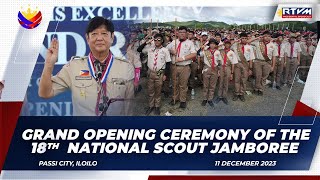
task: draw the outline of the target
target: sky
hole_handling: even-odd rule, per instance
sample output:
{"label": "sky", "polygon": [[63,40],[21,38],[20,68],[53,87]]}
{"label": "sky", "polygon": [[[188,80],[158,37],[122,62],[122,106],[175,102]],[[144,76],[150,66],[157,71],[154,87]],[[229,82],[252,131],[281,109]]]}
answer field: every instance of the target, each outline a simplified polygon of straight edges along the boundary
{"label": "sky", "polygon": [[170,22],[175,21],[175,17],[179,21],[190,21],[194,20],[203,22],[212,21],[217,21],[224,22],[228,24],[233,24],[235,23],[239,25],[244,24],[254,24],[252,23],[264,24],[272,22],[276,8],[277,7],[270,7],[262,6],[260,7],[153,7],[151,11],[152,13],[152,19],[157,20],[160,22]]}

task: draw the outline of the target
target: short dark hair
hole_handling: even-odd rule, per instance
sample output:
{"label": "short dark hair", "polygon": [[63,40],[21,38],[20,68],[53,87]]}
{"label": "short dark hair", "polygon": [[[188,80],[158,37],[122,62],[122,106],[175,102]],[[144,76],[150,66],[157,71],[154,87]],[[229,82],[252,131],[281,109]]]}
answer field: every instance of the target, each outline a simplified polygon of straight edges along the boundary
{"label": "short dark hair", "polygon": [[263,32],[262,35],[271,35],[270,31],[267,30]]}
{"label": "short dark hair", "polygon": [[188,31],[187,27],[185,26],[180,26],[178,30],[184,30]]}
{"label": "short dark hair", "polygon": [[215,37],[216,36],[222,37],[220,33],[215,33]]}
{"label": "short dark hair", "polygon": [[248,34],[244,32],[243,32],[241,33],[240,34],[240,38],[244,37],[248,37]]}
{"label": "short dark hair", "polygon": [[154,35],[154,39],[158,38],[159,36],[162,40],[163,42],[164,40],[164,38],[162,34],[158,33]]}
{"label": "short dark hair", "polygon": [[95,16],[97,17],[92,18],[89,22],[86,29],[86,34],[88,34],[93,31],[99,27],[103,25],[106,27],[107,31],[110,31],[112,34],[114,31],[114,26],[112,22],[112,21],[100,16]]}
{"label": "short dark hair", "polygon": [[280,33],[275,33],[274,35],[273,33],[273,38],[283,37],[284,35]]}
{"label": "short dark hair", "polygon": [[218,42],[218,41],[212,38],[209,40],[208,46],[209,45],[213,43],[216,45],[220,44]]}
{"label": "short dark hair", "polygon": [[195,34],[195,32],[191,30],[189,30],[189,33]]}

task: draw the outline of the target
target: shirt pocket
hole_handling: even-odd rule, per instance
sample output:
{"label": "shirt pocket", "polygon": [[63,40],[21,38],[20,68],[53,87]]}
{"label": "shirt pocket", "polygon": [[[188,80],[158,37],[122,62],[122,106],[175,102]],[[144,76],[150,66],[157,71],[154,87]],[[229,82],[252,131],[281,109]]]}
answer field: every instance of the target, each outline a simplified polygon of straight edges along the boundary
{"label": "shirt pocket", "polygon": [[107,86],[107,94],[110,100],[112,98],[118,99],[116,98],[125,98],[126,94],[126,81],[124,79],[118,78],[112,78],[111,81],[108,81]]}
{"label": "shirt pocket", "polygon": [[[163,63],[165,63],[165,55],[162,51],[162,53],[159,53],[159,61],[158,62],[162,64]],[[161,66],[160,68],[162,68]]]}
{"label": "shirt pocket", "polygon": [[85,101],[86,99],[95,98],[97,93],[97,91],[94,87],[93,85],[93,81],[91,80],[75,80],[73,84],[72,91],[72,95],[77,101],[82,102],[80,101]]}

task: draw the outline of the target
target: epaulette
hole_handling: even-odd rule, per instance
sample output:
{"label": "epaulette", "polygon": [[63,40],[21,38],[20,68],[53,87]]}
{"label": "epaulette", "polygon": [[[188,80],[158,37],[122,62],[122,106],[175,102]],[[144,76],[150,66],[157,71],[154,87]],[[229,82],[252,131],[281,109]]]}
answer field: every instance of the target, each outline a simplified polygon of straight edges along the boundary
{"label": "epaulette", "polygon": [[114,57],[114,61],[115,60],[121,61],[129,63],[129,61],[124,57]]}
{"label": "epaulette", "polygon": [[71,58],[71,62],[73,60],[85,60],[89,57],[85,56],[72,56]]}

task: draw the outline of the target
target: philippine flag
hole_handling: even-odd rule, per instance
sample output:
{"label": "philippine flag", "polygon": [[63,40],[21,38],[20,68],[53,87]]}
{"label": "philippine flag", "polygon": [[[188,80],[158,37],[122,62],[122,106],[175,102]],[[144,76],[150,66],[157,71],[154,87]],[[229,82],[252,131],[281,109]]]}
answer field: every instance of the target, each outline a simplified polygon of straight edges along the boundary
{"label": "philippine flag", "polygon": [[89,76],[90,74],[89,75],[89,70],[81,70],[80,72],[80,76]]}

